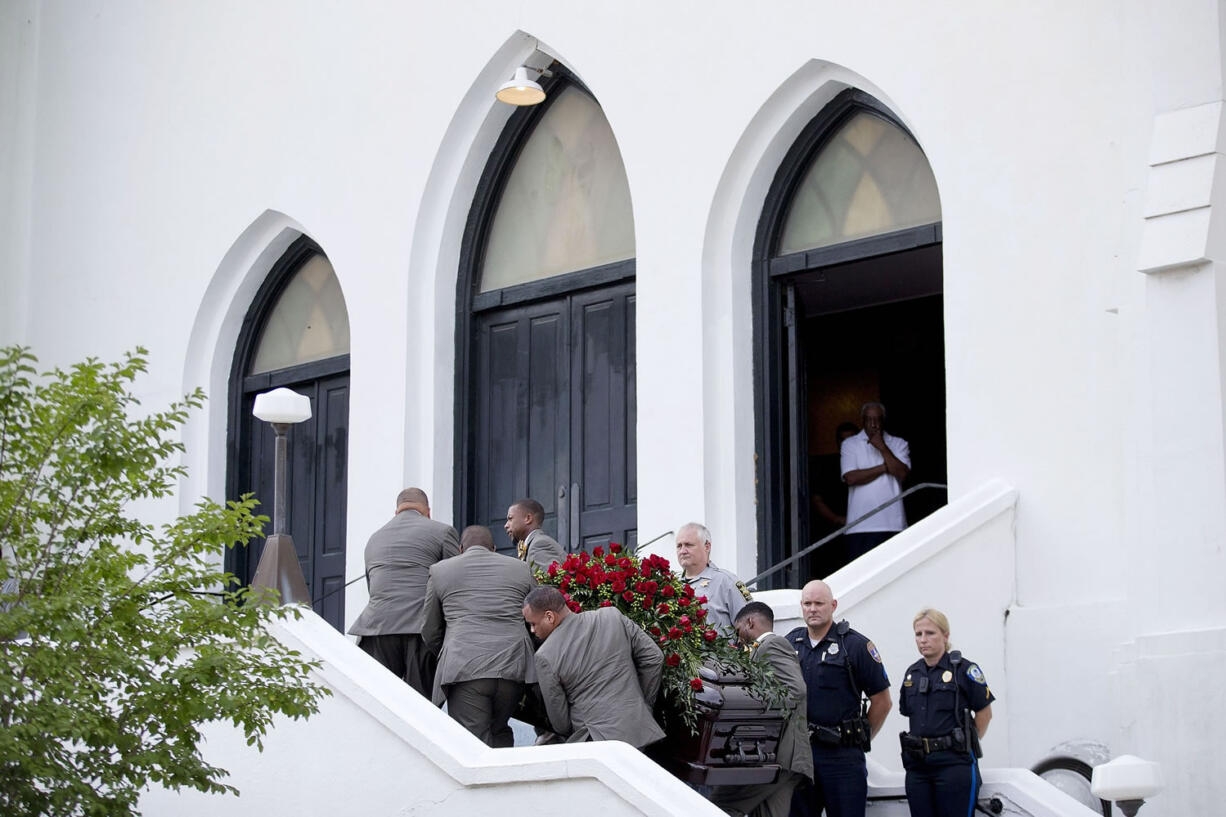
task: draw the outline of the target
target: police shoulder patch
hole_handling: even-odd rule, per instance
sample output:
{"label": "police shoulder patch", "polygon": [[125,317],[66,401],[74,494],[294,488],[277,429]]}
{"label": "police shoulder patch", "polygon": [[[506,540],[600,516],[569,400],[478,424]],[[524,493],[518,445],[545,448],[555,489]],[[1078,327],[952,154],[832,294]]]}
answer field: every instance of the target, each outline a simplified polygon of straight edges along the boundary
{"label": "police shoulder patch", "polygon": [[986,686],[986,679],[980,668],[975,664],[971,664],[967,671],[967,675],[974,681],[979,684]]}
{"label": "police shoulder patch", "polygon": [[747,602],[753,600],[750,592],[742,582],[738,580],[736,583],[736,587]]}
{"label": "police shoulder patch", "polygon": [[878,651],[873,642],[869,641],[867,643],[867,650],[869,654],[877,663],[881,664],[882,660]]}

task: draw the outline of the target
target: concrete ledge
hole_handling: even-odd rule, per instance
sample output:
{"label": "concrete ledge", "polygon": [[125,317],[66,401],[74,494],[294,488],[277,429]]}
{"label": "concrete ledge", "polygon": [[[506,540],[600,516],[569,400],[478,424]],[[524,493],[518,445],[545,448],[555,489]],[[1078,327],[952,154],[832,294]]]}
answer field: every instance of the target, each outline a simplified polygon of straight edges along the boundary
{"label": "concrete ledge", "polygon": [[534,747],[495,749],[485,746],[441,710],[401,682],[349,640],[307,608],[300,619],[277,623],[272,630],[279,641],[321,661],[320,679],[337,694],[346,697],[392,733],[430,759],[442,771],[465,788],[589,778],[601,782],[610,794],[623,799],[633,810],[646,815],[717,814],[723,813],[630,745],[616,741]]}

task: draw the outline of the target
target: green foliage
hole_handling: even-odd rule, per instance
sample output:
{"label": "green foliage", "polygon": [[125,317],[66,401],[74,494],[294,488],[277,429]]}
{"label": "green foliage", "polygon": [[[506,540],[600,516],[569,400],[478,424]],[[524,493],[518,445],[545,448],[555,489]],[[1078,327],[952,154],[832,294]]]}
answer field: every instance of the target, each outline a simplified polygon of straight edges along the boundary
{"label": "green foliage", "polygon": [[174,437],[190,411],[204,402],[199,390],[159,412],[139,414],[131,383],[147,368],[142,348],[114,365],[91,359],[68,369],[38,373],[28,349],[0,349],[0,656],[0,813],[7,815],[133,815],[140,792],[152,784],[211,792],[237,791],[222,781],[227,772],[206,762],[200,753],[201,725],[213,720],[230,721],[257,747],[277,714],[298,718],[314,713],[325,690],[310,680],[311,664],[267,634],[269,620],[299,613],[293,608],[243,603],[247,591],[219,566],[224,549],[259,536],[266,517],[254,515],[252,497],[222,505],[203,499],[192,513],[158,528],[133,516],[134,503],[171,497],[185,469],[175,463],[183,447]]}

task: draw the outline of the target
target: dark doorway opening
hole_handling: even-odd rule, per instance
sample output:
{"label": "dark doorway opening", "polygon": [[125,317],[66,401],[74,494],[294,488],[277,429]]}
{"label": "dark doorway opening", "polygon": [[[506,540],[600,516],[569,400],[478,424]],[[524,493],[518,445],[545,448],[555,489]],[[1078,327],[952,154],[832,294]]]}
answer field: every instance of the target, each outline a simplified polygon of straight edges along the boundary
{"label": "dark doorway opening", "polygon": [[[909,441],[912,463],[902,489],[928,482],[946,482],[943,294],[939,197],[926,159],[911,135],[876,99],[854,90],[843,93],[807,125],[780,166],[765,204],[755,246],[756,444],[758,456],[759,570],[774,568],[844,525],[848,487],[842,482],[837,429],[847,422],[860,431],[860,407],[867,402],[882,402],[887,408],[886,431]],[[798,587],[811,578],[822,578],[850,561],[845,543],[837,539],[762,581],[760,587]],[[943,490],[925,489],[903,499],[908,526],[947,502]]]}
{"label": "dark doorway opening", "polygon": [[[939,294],[827,314],[806,311],[801,323],[806,365],[806,435],[808,440],[809,486],[809,541],[815,542],[838,529],[846,521],[847,487],[841,480],[837,429],[844,423],[859,425],[859,408],[868,401],[880,401],[888,408],[887,430],[909,442],[912,466],[906,485],[946,481],[946,447],[942,298]],[[830,542],[811,557],[802,571],[802,580],[825,577],[850,561],[841,539]],[[945,496],[940,491],[922,491],[903,499],[908,523],[912,524],[944,504]],[[845,519],[830,519],[823,511],[828,510]]]}

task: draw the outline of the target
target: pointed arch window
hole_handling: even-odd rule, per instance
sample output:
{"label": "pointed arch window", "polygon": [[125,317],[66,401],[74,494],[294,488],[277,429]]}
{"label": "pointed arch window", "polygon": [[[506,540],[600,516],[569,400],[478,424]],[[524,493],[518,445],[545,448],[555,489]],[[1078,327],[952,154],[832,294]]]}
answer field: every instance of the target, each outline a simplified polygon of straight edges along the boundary
{"label": "pointed arch window", "polygon": [[[295,427],[288,440],[286,516],[316,612],[340,631],[344,624],[346,545],[350,332],[345,300],[334,269],[321,247],[305,235],[294,241],[271,269],[251,302],[238,336],[231,371],[229,395],[230,413],[227,452],[227,497],[234,499],[251,492],[268,507],[274,492],[274,436],[268,424],[255,420],[252,411],[256,395],[283,386],[310,398],[313,417]],[[253,579],[263,548],[263,539],[226,550],[226,569],[245,584]]]}
{"label": "pointed arch window", "polygon": [[[829,518],[815,511],[814,494],[826,501],[847,496],[839,478],[839,426],[858,423],[858,407],[869,400],[889,404],[894,431],[918,451],[911,482],[945,483],[945,439],[942,215],[936,180],[921,147],[887,107],[858,89],[848,89],[829,102],[801,131],[783,159],[764,202],[754,247],[755,444],[758,455],[759,556],[761,568],[777,565],[836,529]],[[770,576],[766,582],[798,586],[811,575],[826,575],[846,563],[827,548]],[[906,502],[912,523],[945,501],[936,491]]]}
{"label": "pointed arch window", "polygon": [[269,313],[260,335],[248,374],[259,374],[347,354],[350,350],[349,323],[345,300],[334,270],[327,257],[321,254],[311,254],[286,285]]}
{"label": "pointed arch window", "polygon": [[509,503],[529,495],[544,506],[544,528],[569,550],[615,540],[631,546],[637,536],[635,248],[632,207],[626,170],[612,128],[595,97],[566,67],[554,61],[541,105],[520,108],[509,115],[476,188],[461,247],[457,292],[457,400],[455,489],[457,522],[487,525],[498,539]]}
{"label": "pointed arch window", "polygon": [[625,168],[612,130],[597,101],[578,87],[570,84],[553,100],[523,145],[502,190],[491,223],[480,270],[480,293],[631,259],[635,253],[631,199]]}
{"label": "pointed arch window", "polygon": [[935,223],[942,220],[936,182],[926,157],[912,137],[892,122],[864,110],[849,118],[818,152],[794,191],[775,254],[784,255]]}

